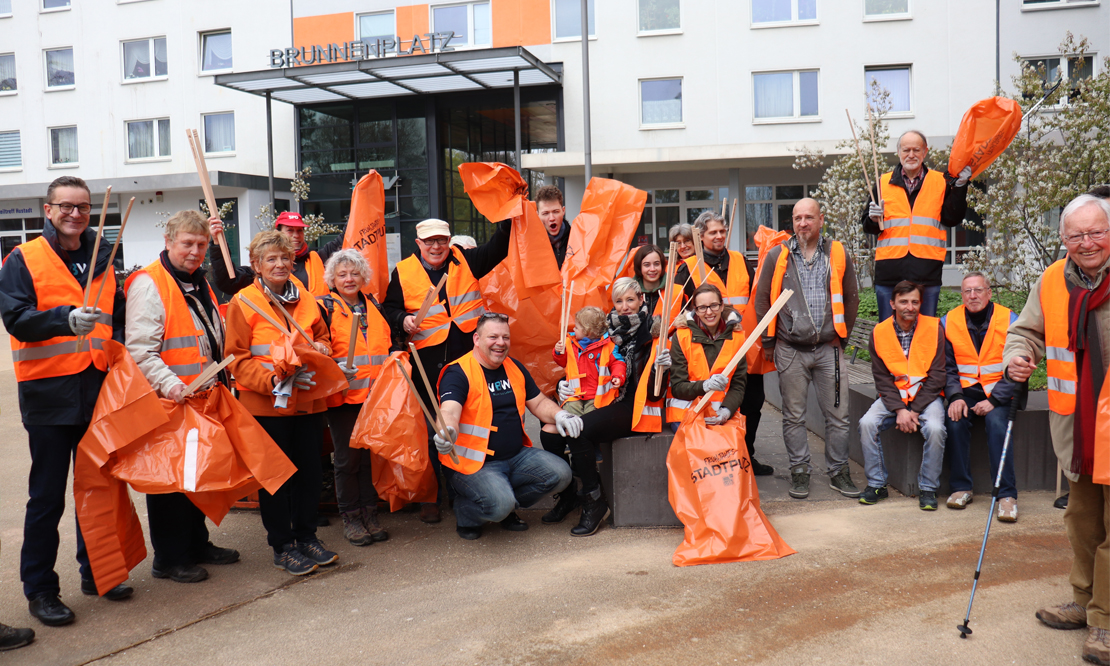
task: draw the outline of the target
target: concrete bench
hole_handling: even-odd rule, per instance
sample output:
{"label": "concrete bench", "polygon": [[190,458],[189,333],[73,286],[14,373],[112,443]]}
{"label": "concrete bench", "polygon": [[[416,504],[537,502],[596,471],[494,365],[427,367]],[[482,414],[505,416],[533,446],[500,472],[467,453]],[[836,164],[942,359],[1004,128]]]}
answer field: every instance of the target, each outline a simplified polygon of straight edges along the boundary
{"label": "concrete bench", "polygon": [[614,527],[648,527],[681,526],[668,501],[668,477],[666,458],[673,436],[669,434],[657,434],[652,436],[624,438],[600,445],[603,461],[600,466],[601,484],[612,509],[611,522]]}

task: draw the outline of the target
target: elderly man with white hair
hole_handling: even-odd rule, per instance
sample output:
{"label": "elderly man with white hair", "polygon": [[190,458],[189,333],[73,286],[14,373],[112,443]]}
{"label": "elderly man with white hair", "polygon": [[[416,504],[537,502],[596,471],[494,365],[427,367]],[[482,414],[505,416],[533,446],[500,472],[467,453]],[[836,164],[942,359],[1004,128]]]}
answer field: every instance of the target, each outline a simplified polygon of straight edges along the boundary
{"label": "elderly man with white hair", "polygon": [[1090,629],[1082,651],[1085,661],[1110,665],[1110,486],[1093,483],[1094,448],[1108,443],[1096,442],[1094,428],[1099,390],[1106,379],[1110,349],[1110,202],[1085,193],[1066,206],[1060,217],[1060,235],[1068,255],[1050,266],[1031,289],[1025,307],[1008,332],[1003,358],[1008,378],[1020,382],[1027,380],[1040,359],[1047,358],[1049,417],[1053,447],[1069,481],[1070,495],[1064,519],[1074,556],[1070,579],[1073,590],[1073,602],[1041,609],[1035,614],[1044,624],[1057,629]]}

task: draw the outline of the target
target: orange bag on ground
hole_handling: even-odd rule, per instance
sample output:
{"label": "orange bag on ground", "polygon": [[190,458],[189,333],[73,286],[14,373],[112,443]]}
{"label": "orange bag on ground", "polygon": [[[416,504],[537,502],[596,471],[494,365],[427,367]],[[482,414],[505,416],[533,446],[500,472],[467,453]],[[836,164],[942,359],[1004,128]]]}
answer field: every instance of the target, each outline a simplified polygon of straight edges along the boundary
{"label": "orange bag on ground", "polygon": [[370,278],[362,292],[372,294],[379,303],[384,300],[390,277],[387,252],[385,217],[385,201],[384,186],[381,175],[375,170],[371,169],[369,173],[359,180],[352,193],[350,214],[343,242],[343,249],[357,249],[368,262],[371,270]]}
{"label": "orange bag on ground", "polygon": [[427,443],[428,435],[426,421],[419,404],[420,397],[412,392],[396,361],[400,359],[406,373],[411,371],[407,352],[392,352],[374,383],[353,428],[350,444],[352,448],[369,449],[374,455],[372,462],[372,482],[380,497],[389,501],[391,511],[395,511],[409,503],[435,501],[438,483],[429,456]]}
{"label": "orange bag on ground", "polygon": [[1110,378],[1106,378],[1103,383],[1097,406],[1094,455],[1093,481],[1099,484],[1110,485]]}
{"label": "orange bag on ground", "polygon": [[948,166],[948,173],[955,178],[966,166],[972,167],[972,178],[977,177],[1008,147],[1020,129],[1023,115],[1020,105],[1015,100],[996,96],[976,102],[964,115],[952,145]]}
{"label": "orange bag on ground", "polygon": [[776,559],[795,553],[779,536],[761,509],[758,491],[747,452],[744,416],[735,416],[722,426],[705,426],[704,418],[690,409],[687,413],[672,442],[667,458],[669,500],[677,516],[684,525],[684,539],[673,555],[673,563],[678,566],[712,563]]}

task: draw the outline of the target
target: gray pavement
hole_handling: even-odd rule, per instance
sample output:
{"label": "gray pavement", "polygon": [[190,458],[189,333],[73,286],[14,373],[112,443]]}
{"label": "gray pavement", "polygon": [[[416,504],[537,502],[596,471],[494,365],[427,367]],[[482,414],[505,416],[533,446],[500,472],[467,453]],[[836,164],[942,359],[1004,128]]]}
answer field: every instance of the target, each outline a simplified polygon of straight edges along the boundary
{"label": "gray pavement", "polygon": [[[514,534],[491,525],[477,542],[459,540],[448,512],[440,525],[423,525],[414,514],[398,513],[382,518],[392,539],[363,549],[346,544],[336,523],[319,533],[342,556],[338,565],[323,573],[295,579],[273,567],[257,513],[234,512],[212,531],[214,542],[241,550],[243,562],[212,568],[209,581],[189,586],[150,578],[149,559],[132,572],[135,598],[115,603],[79,594],[71,507],[63,520],[59,570],[65,600],[79,616],[75,625],[47,628],[28,616],[17,575],[28,457],[5,336],[0,342],[0,425],[9,435],[0,455],[0,622],[34,627],[39,637],[32,646],[0,655],[4,664],[443,664],[782,664],[876,661],[894,664],[1075,664],[1086,632],[1059,632],[1041,626],[1032,615],[1040,605],[1071,600],[1067,577],[1071,557],[1059,510],[1051,509],[1051,493],[1022,493],[1020,523],[993,527],[969,640],[960,640],[955,627],[963,618],[990,497],[981,496],[965,511],[920,512],[916,500],[898,496],[869,508],[833,493],[817,472],[809,501],[790,500],[778,412],[766,407],[756,457],[776,467],[776,477],[759,477],[765,512],[797,555],[769,562],[673,567],[670,556],[683,537],[678,529],[602,529],[595,537],[579,539],[569,536],[570,521],[558,526],[541,526],[538,511],[522,512],[532,529]],[[823,461],[819,439],[811,436],[814,460]],[[145,525],[145,505],[138,495],[135,503]]]}

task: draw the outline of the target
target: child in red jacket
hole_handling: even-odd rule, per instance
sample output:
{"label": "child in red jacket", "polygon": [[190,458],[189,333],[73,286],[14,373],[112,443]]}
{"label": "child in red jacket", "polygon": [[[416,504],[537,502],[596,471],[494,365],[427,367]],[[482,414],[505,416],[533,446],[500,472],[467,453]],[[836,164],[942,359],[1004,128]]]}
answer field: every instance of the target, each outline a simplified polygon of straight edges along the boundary
{"label": "child in red jacket", "polygon": [[597,307],[587,306],[575,314],[575,327],[574,336],[569,336],[555,345],[553,356],[556,363],[567,369],[567,380],[575,390],[575,395],[566,401],[562,407],[573,414],[581,415],[613,402],[626,378],[627,370],[625,361],[608,335],[605,313]]}

